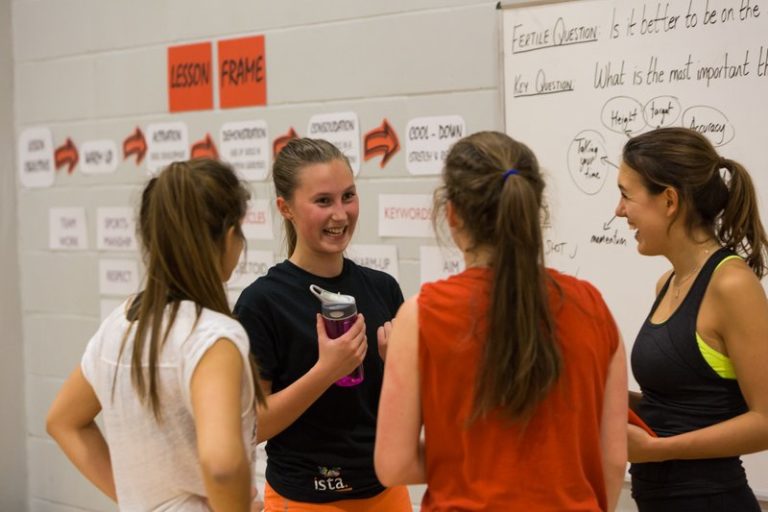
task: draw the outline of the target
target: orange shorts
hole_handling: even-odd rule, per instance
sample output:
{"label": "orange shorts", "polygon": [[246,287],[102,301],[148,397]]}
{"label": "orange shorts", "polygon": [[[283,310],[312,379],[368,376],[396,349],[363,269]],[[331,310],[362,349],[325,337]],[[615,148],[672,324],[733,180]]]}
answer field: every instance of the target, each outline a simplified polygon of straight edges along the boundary
{"label": "orange shorts", "polygon": [[292,501],[281,496],[266,483],[264,497],[264,512],[413,512],[408,491],[405,486],[398,486],[386,489],[378,495],[370,498],[342,500],[318,504]]}

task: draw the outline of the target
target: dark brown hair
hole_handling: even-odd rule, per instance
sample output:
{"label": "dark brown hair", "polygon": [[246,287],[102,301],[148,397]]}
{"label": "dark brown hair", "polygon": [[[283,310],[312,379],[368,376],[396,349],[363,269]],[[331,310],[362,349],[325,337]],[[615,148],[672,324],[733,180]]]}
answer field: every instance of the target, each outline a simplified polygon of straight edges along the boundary
{"label": "dark brown hair", "polygon": [[[676,190],[687,214],[684,219],[685,227],[689,234],[696,228],[704,228],[724,246],[743,256],[756,275],[761,278],[766,274],[766,235],[759,215],[756,192],[749,174],[743,166],[735,161],[720,157],[708,139],[694,130],[678,127],[657,129],[631,138],[623,148],[623,162],[640,175],[650,193],[659,194],[669,186]],[[729,175],[727,181],[720,173],[721,168],[727,170]]]}
{"label": "dark brown hair", "polygon": [[[309,165],[321,163],[328,163],[335,160],[342,160],[351,171],[351,167],[347,158],[336,146],[326,140],[306,138],[296,138],[290,140],[277,155],[274,162],[272,174],[276,195],[288,201],[292,200],[293,194],[299,183],[299,175],[301,170]],[[297,241],[297,235],[294,226],[288,219],[284,219],[287,253],[289,257],[293,254]]]}
{"label": "dark brown hair", "polygon": [[[160,352],[174,322],[181,302],[185,300],[194,302],[199,316],[203,308],[231,316],[230,310],[222,278],[222,255],[225,249],[225,236],[231,227],[243,238],[240,223],[246,212],[250,194],[229,166],[214,160],[196,159],[189,161],[172,163],[157,176],[150,180],[142,193],[138,227],[147,274],[145,289],[132,301],[128,314],[129,321],[136,324],[131,360],[131,376],[133,384],[142,401],[151,409],[156,419],[161,419],[157,374],[157,363]],[[254,378],[257,401],[264,404],[264,394]],[[148,370],[143,370],[142,357],[148,341]],[[162,327],[165,311],[170,305],[170,316],[164,331]],[[126,334],[120,350],[121,355],[129,334],[130,330]]]}
{"label": "dark brown hair", "polygon": [[446,159],[443,174],[443,185],[435,193],[435,211],[440,210],[448,200],[463,223],[464,229],[474,247],[484,247],[491,250],[491,267],[494,274],[487,328],[487,340],[478,370],[473,417],[477,418],[499,407],[511,418],[524,417],[549,391],[559,377],[562,369],[562,361],[549,306],[548,291],[552,284],[544,267],[542,234],[541,230],[543,183],[535,156],[528,147],[500,132],[480,132],[461,139],[451,149]]}

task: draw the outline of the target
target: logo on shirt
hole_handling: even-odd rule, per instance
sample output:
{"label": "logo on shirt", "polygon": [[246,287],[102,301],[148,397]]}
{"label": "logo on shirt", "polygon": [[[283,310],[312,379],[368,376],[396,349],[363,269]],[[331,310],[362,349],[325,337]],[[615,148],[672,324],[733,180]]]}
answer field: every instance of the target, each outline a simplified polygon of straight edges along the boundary
{"label": "logo on shirt", "polygon": [[319,466],[318,471],[321,476],[320,477],[316,476],[314,479],[314,487],[316,491],[330,491],[345,492],[350,491],[353,489],[345,483],[341,477],[341,467],[335,467],[329,468],[327,467]]}

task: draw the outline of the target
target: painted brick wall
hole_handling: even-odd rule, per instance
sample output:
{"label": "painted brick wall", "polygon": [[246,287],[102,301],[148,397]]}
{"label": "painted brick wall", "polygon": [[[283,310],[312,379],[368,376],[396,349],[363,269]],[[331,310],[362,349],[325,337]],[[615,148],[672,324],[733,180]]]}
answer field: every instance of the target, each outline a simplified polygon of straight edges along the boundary
{"label": "painted brick wall", "polygon": [[[172,120],[187,122],[190,142],[210,133],[216,138],[223,122],[264,119],[272,139],[292,127],[304,134],[310,116],[322,113],[352,111],[358,114],[361,130],[373,129],[386,117],[402,138],[407,122],[416,116],[463,115],[468,130],[501,127],[498,58],[498,15],[493,2],[437,0],[378,2],[337,1],[318,2],[174,1],[102,2],[98,0],[20,0],[12,3],[15,139],[26,127],[45,126],[52,130],[54,147],[69,137],[75,142],[110,138],[118,144],[137,126]],[[37,511],[114,510],[113,506],[75,472],[44,431],[44,415],[61,382],[78,362],[84,346],[101,319],[97,267],[100,258],[139,258],[135,252],[107,253],[96,250],[96,208],[108,206],[134,206],[147,172],[130,161],[121,161],[115,173],[96,176],[58,171],[53,187],[34,190],[18,186],[18,244],[23,332],[27,462],[29,467],[29,509]],[[166,52],[168,46],[262,33],[266,39],[268,106],[169,115],[166,87]],[[434,241],[410,238],[381,240],[378,235],[377,195],[381,193],[432,193],[437,178],[409,176],[401,150],[382,171],[377,160],[363,163],[358,179],[362,213],[355,242],[362,244],[382,243],[398,245],[400,275],[406,295],[416,292],[419,281],[419,246]],[[48,209],[80,205],[87,211],[88,250],[73,252],[51,251],[48,247]],[[249,241],[249,249],[272,250],[282,258],[279,221],[275,218],[276,241]],[[252,182],[255,198],[274,198],[268,183]],[[414,489],[414,500],[419,500],[420,489]]]}
{"label": "painted brick wall", "polygon": [[0,423],[0,510],[25,510],[27,501],[27,468],[25,444],[25,421],[24,383],[25,379],[20,296],[17,207],[14,167],[13,84],[12,78],[14,73],[11,28],[11,0],[0,0],[0,74],[3,78],[0,82],[0,265],[0,345],[3,351],[0,360],[0,409],[2,416]]}

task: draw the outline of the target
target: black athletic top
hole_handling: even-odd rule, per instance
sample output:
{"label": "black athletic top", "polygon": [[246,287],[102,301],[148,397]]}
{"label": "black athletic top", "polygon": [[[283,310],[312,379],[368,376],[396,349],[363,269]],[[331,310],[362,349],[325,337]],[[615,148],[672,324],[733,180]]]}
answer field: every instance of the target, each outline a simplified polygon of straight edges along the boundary
{"label": "black athletic top", "polygon": [[[650,319],[670,286],[672,274],[660,292],[634,343],[631,358],[632,371],[642,390],[642,397],[637,413],[660,437],[672,436],[707,427],[727,420],[743,413],[748,409],[736,380],[721,378],[703,358],[696,340],[696,324],[699,308],[713,273],[718,264],[733,253],[721,248],[708,259],[678,309],[664,323],[654,324]],[[746,476],[739,457],[712,459],[684,460],[632,464],[630,470],[632,477],[632,494],[635,499],[651,499],[713,494],[745,485]]]}
{"label": "black athletic top", "polygon": [[268,455],[266,478],[272,488],[283,497],[300,502],[322,503],[344,499],[370,498],[385,490],[374,474],[373,455],[377,413],[383,374],[383,363],[378,353],[376,329],[394,317],[403,300],[403,295],[396,281],[388,274],[357,265],[345,258],[341,275],[331,278],[318,277],[303,270],[287,260],[276,265],[242,292],[235,307],[235,313],[248,333],[252,349],[260,368],[261,377],[272,382],[272,393],[279,392],[303,376],[318,361],[318,346],[315,315],[320,312],[320,302],[308,289],[312,283],[330,291],[354,296],[360,313],[365,316],[368,348],[364,363],[364,379],[361,384],[348,388],[332,385],[292,424],[267,442],[266,449]]}

